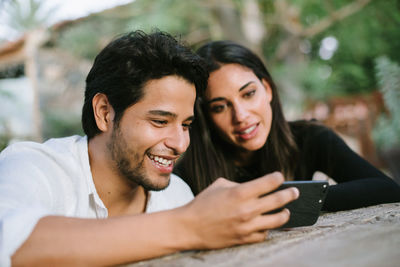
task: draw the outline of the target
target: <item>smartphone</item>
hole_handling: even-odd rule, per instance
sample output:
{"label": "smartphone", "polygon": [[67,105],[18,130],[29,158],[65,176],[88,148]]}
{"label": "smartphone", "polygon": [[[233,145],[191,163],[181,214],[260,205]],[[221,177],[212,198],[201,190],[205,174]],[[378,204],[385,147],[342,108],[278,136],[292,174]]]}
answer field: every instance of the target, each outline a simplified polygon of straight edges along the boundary
{"label": "smartphone", "polygon": [[[322,207],[324,203],[327,192],[328,192],[329,186],[328,182],[324,181],[287,181],[282,184],[276,191],[287,188],[292,187],[296,187],[300,193],[299,198],[284,206],[290,210],[290,218],[288,222],[279,228],[290,228],[304,226],[309,226],[315,224],[319,216]],[[273,212],[280,211],[277,210]]]}

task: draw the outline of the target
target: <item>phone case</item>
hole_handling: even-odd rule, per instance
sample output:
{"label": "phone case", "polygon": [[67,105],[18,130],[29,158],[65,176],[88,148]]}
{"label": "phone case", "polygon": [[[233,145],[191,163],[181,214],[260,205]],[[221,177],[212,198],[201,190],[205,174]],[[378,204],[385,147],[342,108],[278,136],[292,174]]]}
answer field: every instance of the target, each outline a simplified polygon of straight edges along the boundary
{"label": "phone case", "polygon": [[303,226],[307,226],[315,224],[319,216],[320,212],[325,200],[326,195],[328,191],[329,186],[328,182],[322,181],[295,181],[291,182],[284,182],[278,189],[278,190],[290,187],[296,187],[300,190],[300,195],[298,199],[284,206],[290,210],[290,217],[289,221],[280,228],[290,228]]}

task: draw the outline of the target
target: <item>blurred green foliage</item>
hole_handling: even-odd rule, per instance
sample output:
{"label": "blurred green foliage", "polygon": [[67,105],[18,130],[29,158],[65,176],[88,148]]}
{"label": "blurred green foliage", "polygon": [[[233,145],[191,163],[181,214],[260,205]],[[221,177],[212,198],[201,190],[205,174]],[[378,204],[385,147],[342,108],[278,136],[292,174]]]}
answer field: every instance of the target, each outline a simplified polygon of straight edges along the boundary
{"label": "blurred green foliage", "polygon": [[[1,127],[0,134],[0,151],[4,149],[12,138],[12,136],[9,132],[8,128],[5,121],[7,114],[2,112],[1,114],[0,112],[0,123]],[[13,101],[15,100],[13,95],[9,92],[5,90],[4,89],[0,83],[0,98],[7,100]]]}
{"label": "blurred green foliage", "polygon": [[388,150],[400,146],[400,64],[391,61],[386,57],[379,57],[376,61],[376,73],[380,88],[384,98],[385,105],[387,108],[389,114],[383,114],[378,120],[373,132],[373,138],[378,147],[383,150]]}
{"label": "blurred green foliage", "polygon": [[339,48],[337,52],[331,60],[330,64],[335,68],[335,74],[337,78],[338,85],[344,89],[346,93],[353,94],[376,90],[377,84],[374,72],[374,59],[382,55],[386,55],[394,60],[400,60],[400,14],[399,1],[391,0],[385,1],[374,1],[358,13],[335,25],[325,33],[331,34],[339,40]]}
{"label": "blurred green foliage", "polygon": [[53,110],[50,112],[46,112],[44,115],[43,136],[44,140],[55,137],[63,137],[73,135],[84,135],[81,125],[81,120],[80,116],[77,116],[70,113],[65,113],[65,111],[59,110],[55,111]]}
{"label": "blurred green foliage", "polygon": [[[376,59],[384,55],[394,63],[400,63],[400,0],[337,0],[333,1],[307,0],[226,0],[222,1],[210,0],[157,0],[153,1],[137,0],[131,3],[82,18],[54,30],[54,37],[48,46],[60,47],[81,58],[93,60],[99,51],[115,36],[131,30],[141,29],[148,32],[156,28],[170,33],[183,39],[195,49],[207,41],[221,39],[230,39],[247,45],[262,56],[280,89],[284,107],[301,109],[306,102],[323,101],[333,97],[368,93],[379,88],[374,66]],[[68,127],[79,127],[78,123],[45,115],[47,122],[46,134],[68,134]],[[329,58],[323,59],[320,55],[321,44],[326,37],[333,37],[337,42],[337,48]],[[258,41],[250,41],[248,30],[244,26],[250,20],[263,29],[263,37]],[[256,3],[258,13],[251,9],[251,3]],[[50,130],[50,125],[61,130]],[[30,0],[33,4],[39,1]]]}
{"label": "blurred green foliage", "polygon": [[[376,90],[377,82],[374,73],[374,59],[381,55],[386,55],[396,61],[400,61],[400,5],[400,1],[390,0],[386,1],[373,1],[356,13],[332,24],[332,26],[318,34],[303,39],[311,43],[311,51],[306,57],[304,67],[298,70],[302,78],[298,81],[304,85],[299,87],[307,94],[306,98],[324,100],[335,95],[359,94]],[[322,1],[305,0],[303,1],[290,1],[300,10],[300,18],[303,26],[309,26],[326,16],[328,10],[338,8],[354,1]],[[318,54],[322,39],[328,36],[334,36],[338,41],[338,48],[330,60],[322,60]],[[272,40],[272,48],[266,49],[266,58],[274,58],[278,45],[286,36],[284,31],[278,26],[272,26],[280,29],[274,29],[273,34],[264,45]],[[324,79],[318,73],[318,69],[330,66],[332,71],[331,75]],[[286,62],[276,62],[277,65],[285,65],[282,69],[286,72],[284,77],[291,73],[298,76],[290,65],[286,65]],[[271,14],[275,11],[271,10]]]}
{"label": "blurred green foliage", "polygon": [[[333,22],[329,27],[313,35],[292,34],[284,25],[289,20],[296,20],[294,24],[297,28],[306,29],[332,17],[334,12],[350,4],[356,4],[363,1],[336,0],[324,2],[313,0],[279,1],[257,0],[266,33],[260,45],[268,67],[275,76],[291,79],[296,88],[302,90],[303,100],[324,100],[335,95],[358,94],[376,90],[377,84],[374,72],[374,59],[383,54],[396,61],[400,59],[400,17],[399,0],[372,1],[353,14]],[[117,34],[137,29],[148,31],[157,28],[179,36],[188,41],[195,48],[208,40],[229,38],[218,20],[218,5],[234,9],[233,13],[243,20],[245,0],[225,1],[221,4],[216,1],[194,1],[163,0],[153,1],[137,0],[115,11],[96,14],[63,32],[58,42],[63,47],[74,51],[77,55],[92,59],[107,42]],[[338,48],[329,60],[323,60],[319,55],[320,42],[327,36],[333,36],[338,42]],[[281,44],[292,41],[299,44],[306,43],[310,46],[308,53],[301,52],[297,45],[281,56],[278,50]],[[279,17],[276,1],[286,3],[288,11],[294,17]],[[240,31],[243,25],[229,25],[235,30]]]}
{"label": "blurred green foliage", "polygon": [[46,24],[52,16],[54,12],[58,7],[57,6],[45,7],[44,3],[48,0],[24,0],[26,1],[18,0],[3,0],[0,6],[0,8],[4,8],[6,12],[2,14],[6,15],[7,26],[17,32],[22,32],[39,27],[45,26]]}

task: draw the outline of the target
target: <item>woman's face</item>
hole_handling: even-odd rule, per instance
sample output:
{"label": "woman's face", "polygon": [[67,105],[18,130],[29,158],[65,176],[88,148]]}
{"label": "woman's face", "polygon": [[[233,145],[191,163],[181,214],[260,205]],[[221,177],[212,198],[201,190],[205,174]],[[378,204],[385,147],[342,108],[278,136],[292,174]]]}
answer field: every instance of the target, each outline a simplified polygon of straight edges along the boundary
{"label": "woman's face", "polygon": [[272,118],[272,112],[270,103],[272,99],[272,92],[268,83],[264,80],[260,81],[253,71],[238,64],[226,64],[219,69],[211,73],[208,82],[208,86],[205,94],[209,113],[211,118],[222,137],[227,141],[243,151],[255,151],[261,148],[266,142],[270,131]]}

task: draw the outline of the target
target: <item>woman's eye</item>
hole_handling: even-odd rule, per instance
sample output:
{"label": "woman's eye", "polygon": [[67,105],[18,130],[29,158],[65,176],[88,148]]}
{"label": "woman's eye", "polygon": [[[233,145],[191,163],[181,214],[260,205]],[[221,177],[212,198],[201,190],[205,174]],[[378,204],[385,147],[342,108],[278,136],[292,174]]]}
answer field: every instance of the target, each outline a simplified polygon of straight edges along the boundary
{"label": "woman's eye", "polygon": [[253,96],[256,92],[256,90],[252,90],[247,92],[243,95],[245,98],[249,98]]}
{"label": "woman's eye", "polygon": [[223,111],[225,109],[226,105],[215,105],[210,107],[211,112],[215,113],[219,113]]}

